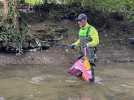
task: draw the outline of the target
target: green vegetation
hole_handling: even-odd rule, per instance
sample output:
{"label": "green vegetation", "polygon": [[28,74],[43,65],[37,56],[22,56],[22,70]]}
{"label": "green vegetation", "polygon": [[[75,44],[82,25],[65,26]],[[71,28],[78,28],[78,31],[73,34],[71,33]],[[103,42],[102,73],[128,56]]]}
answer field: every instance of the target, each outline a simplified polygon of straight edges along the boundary
{"label": "green vegetation", "polygon": [[[84,7],[89,7],[94,9],[97,10],[102,11],[107,13],[108,12],[110,13],[117,12],[123,15],[128,19],[131,21],[134,21],[134,0],[40,0],[41,1],[43,1],[45,3],[54,3],[65,4],[70,5],[76,3],[82,4],[80,5]],[[23,1],[25,0],[20,0]],[[32,0],[35,1],[36,1],[36,0]],[[38,2],[39,0],[37,0]]]}
{"label": "green vegetation", "polygon": [[100,11],[112,13],[113,12],[117,12],[123,15],[129,19],[130,21],[134,21],[134,0],[51,0],[52,2],[57,1],[65,4],[69,4],[69,5],[73,3],[79,3],[83,6],[85,7],[89,7]]}
{"label": "green vegetation", "polygon": [[8,13],[7,18],[1,21],[0,26],[0,41],[5,42],[7,46],[8,45],[9,45],[10,42],[15,43],[15,47],[20,53],[22,48],[22,43],[25,37],[25,33],[27,32],[27,28],[25,24],[24,26],[24,23],[20,22],[19,15],[18,11],[17,11],[15,2],[12,1],[14,0],[9,0],[8,3]]}
{"label": "green vegetation", "polygon": [[83,6],[90,6],[92,8],[96,8],[94,9],[100,10],[104,12],[110,12],[108,13],[117,12],[121,14],[122,14],[130,20],[132,20],[130,21],[134,20],[134,0],[93,0],[95,1],[89,0],[83,0],[83,2],[81,2]]}

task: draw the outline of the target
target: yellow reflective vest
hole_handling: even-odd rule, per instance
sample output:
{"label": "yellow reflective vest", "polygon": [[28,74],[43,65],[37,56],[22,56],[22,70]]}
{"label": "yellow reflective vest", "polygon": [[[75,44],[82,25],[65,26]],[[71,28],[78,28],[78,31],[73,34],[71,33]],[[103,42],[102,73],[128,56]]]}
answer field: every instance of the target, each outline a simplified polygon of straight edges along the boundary
{"label": "yellow reflective vest", "polygon": [[[79,37],[82,37],[87,36],[87,30],[88,32],[88,37],[90,38],[88,43],[87,43],[89,47],[96,47],[99,43],[99,36],[97,30],[92,26],[87,23],[85,26],[80,28],[79,33]],[[78,39],[74,44],[73,42],[74,45],[79,46],[80,42],[80,39]],[[89,29],[88,30],[88,28],[89,28]]]}

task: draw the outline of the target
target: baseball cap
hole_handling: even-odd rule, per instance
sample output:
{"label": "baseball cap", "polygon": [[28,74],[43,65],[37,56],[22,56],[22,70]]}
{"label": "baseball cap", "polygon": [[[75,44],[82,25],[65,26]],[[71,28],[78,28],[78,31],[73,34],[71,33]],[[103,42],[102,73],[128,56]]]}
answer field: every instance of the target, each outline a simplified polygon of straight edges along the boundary
{"label": "baseball cap", "polygon": [[76,21],[87,20],[87,15],[83,13],[79,14],[79,15],[76,19]]}

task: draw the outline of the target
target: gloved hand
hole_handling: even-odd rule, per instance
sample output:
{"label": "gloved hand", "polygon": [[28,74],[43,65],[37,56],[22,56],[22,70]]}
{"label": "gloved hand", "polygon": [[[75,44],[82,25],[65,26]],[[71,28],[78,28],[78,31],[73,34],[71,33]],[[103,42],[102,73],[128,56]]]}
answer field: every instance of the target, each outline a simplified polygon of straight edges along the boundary
{"label": "gloved hand", "polygon": [[90,47],[89,42],[88,44],[87,42],[86,47]]}
{"label": "gloved hand", "polygon": [[75,49],[75,45],[73,44],[72,44],[68,46],[72,49]]}

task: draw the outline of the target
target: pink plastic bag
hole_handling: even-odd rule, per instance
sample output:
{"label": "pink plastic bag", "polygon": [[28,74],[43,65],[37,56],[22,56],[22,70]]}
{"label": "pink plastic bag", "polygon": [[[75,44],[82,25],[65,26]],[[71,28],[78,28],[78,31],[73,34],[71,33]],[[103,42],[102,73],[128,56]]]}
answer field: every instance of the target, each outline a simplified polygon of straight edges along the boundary
{"label": "pink plastic bag", "polygon": [[82,78],[86,81],[90,81],[88,80],[92,79],[92,74],[91,70],[87,70],[82,72]]}
{"label": "pink plastic bag", "polygon": [[91,70],[85,70],[83,64],[83,60],[82,59],[78,59],[72,66],[73,67],[69,68],[68,73],[71,75],[78,77],[78,76],[82,76],[82,77],[85,81],[89,81],[92,77],[92,73]]}
{"label": "pink plastic bag", "polygon": [[73,65],[70,69],[69,67],[68,73],[74,76],[80,76],[82,73],[82,65],[83,67],[82,59],[78,59]]}

